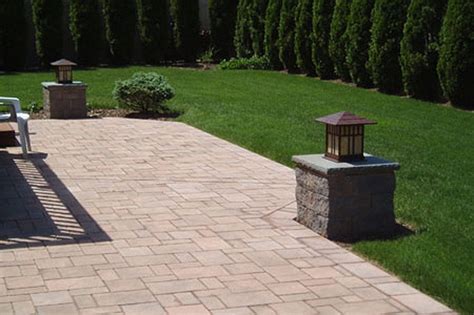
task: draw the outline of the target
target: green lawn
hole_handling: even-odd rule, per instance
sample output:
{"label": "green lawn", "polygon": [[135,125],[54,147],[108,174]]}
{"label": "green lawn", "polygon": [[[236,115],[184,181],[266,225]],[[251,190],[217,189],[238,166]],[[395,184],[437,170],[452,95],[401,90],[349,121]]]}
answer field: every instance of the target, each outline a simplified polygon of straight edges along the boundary
{"label": "green lawn", "polygon": [[[88,101],[94,107],[115,107],[111,94],[116,79],[125,79],[138,70],[154,70],[166,75],[178,93],[171,105],[185,113],[178,119],[230,141],[291,167],[291,155],[317,153],[323,150],[323,126],[314,124],[314,118],[340,111],[349,111],[378,121],[379,125],[367,127],[366,152],[401,162],[402,167],[397,176],[396,212],[399,220],[414,227],[417,231],[414,235],[396,240],[362,242],[355,245],[354,250],[377,262],[406,281],[464,313],[474,313],[474,114],[434,104],[380,94],[375,92],[308,78],[272,72],[232,71],[201,71],[185,69],[129,67],[75,72],[76,78],[89,84]],[[41,103],[41,81],[53,79],[52,73],[26,73],[0,76],[0,95],[20,97],[25,105],[34,102]]]}

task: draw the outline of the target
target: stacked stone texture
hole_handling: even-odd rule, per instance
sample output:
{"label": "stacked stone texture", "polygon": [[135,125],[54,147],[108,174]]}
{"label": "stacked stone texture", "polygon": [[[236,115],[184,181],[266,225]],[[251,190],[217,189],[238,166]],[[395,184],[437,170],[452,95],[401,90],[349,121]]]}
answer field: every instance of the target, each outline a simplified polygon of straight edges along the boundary
{"label": "stacked stone texture", "polygon": [[86,92],[87,85],[83,84],[66,84],[62,85],[58,84],[45,84],[43,90],[45,111],[49,113],[50,118],[55,119],[78,119],[87,117]]}

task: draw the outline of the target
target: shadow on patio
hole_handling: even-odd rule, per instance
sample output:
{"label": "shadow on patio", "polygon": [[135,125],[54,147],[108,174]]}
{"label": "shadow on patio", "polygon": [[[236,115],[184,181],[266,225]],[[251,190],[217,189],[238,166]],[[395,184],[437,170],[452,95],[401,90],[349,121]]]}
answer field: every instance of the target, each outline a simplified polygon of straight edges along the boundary
{"label": "shadow on patio", "polygon": [[45,162],[46,154],[39,153],[30,155],[30,160],[23,160],[20,155],[12,155],[5,151],[0,151],[0,249],[23,247],[60,245],[81,242],[79,243],[110,241],[109,237],[92,218]]}

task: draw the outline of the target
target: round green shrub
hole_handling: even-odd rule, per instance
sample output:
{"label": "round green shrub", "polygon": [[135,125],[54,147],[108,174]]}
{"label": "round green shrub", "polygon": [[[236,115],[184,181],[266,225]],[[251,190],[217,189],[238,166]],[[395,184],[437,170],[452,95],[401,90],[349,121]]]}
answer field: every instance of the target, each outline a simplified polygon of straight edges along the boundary
{"label": "round green shrub", "polygon": [[218,61],[232,57],[234,54],[234,50],[233,37],[235,33],[236,16],[237,10],[238,0],[209,0],[210,30],[211,49],[213,53],[213,57]]}
{"label": "round green shrub", "polygon": [[413,97],[431,101],[440,99],[442,93],[436,69],[439,57],[439,34],[447,4],[447,0],[412,0],[408,10],[407,21],[404,28],[404,35],[401,44],[401,62],[404,87],[407,94]]}
{"label": "round green shrub", "polygon": [[145,61],[149,64],[159,64],[164,58],[169,45],[169,27],[170,17],[168,2],[167,0],[137,0],[138,25],[140,38],[143,50],[143,54]]}
{"label": "round green shrub", "polygon": [[174,26],[173,32],[175,45],[178,55],[187,62],[194,62],[196,59],[199,52],[200,42],[200,37],[199,0],[171,0],[171,10]]}
{"label": "round green shrub", "polygon": [[349,82],[351,79],[347,62],[347,53],[346,49],[347,45],[346,29],[351,6],[351,0],[336,0],[333,17],[331,24],[330,40],[329,45],[329,53],[334,65],[336,75],[344,81]]}
{"label": "round green shrub", "polygon": [[295,46],[295,52],[297,64],[300,69],[304,72],[310,75],[315,75],[315,68],[313,63],[311,50],[312,32],[312,16],[313,0],[299,0],[296,12]]}
{"label": "round green shrub", "polygon": [[373,83],[368,66],[369,54],[368,54],[371,37],[371,13],[373,9],[374,0],[353,0],[351,6],[345,37],[347,39],[346,54],[347,64],[352,81],[358,86],[367,88],[372,87]]}
{"label": "round green shrub", "polygon": [[253,56],[249,58],[232,58],[229,60],[224,60],[219,64],[219,68],[223,70],[246,70],[244,69],[253,70],[270,70],[272,67],[267,57],[265,56]]}
{"label": "round green shrub", "polygon": [[158,74],[153,72],[149,73],[140,72],[134,74],[131,79],[116,82],[113,92],[113,98],[119,102],[120,106],[125,108],[142,112],[166,112],[168,108],[165,106],[165,101],[175,97],[175,92],[164,76]]}
{"label": "round green shrub", "polygon": [[329,53],[329,44],[332,18],[335,2],[335,0],[314,0],[313,9],[313,37],[312,56],[317,75],[322,79],[332,79],[334,76],[334,66]]}
{"label": "round green shrub", "polygon": [[283,0],[280,14],[280,18],[278,34],[279,54],[279,58],[284,67],[289,72],[294,72],[297,70],[295,50],[294,45],[295,47],[295,14],[298,1],[296,0]]}
{"label": "round green shrub", "polygon": [[26,53],[26,30],[25,9],[23,1],[15,0],[4,0],[0,2],[0,55],[3,60],[5,70],[18,70],[23,68],[25,64]]}
{"label": "round green shrub", "polygon": [[57,60],[62,57],[62,47],[63,43],[62,39],[62,28],[63,6],[61,0],[32,0],[32,11],[35,33],[36,51],[42,66],[49,67],[50,63]]}
{"label": "round green shrub", "polygon": [[375,0],[375,4],[372,16],[373,23],[371,31],[372,35],[369,53],[369,64],[373,80],[375,85],[381,92],[393,94],[397,94],[401,93],[403,88],[402,81],[402,75],[400,61],[400,44],[403,34],[403,30],[406,19],[407,10],[410,0]]}
{"label": "round green shrub", "polygon": [[282,0],[269,0],[266,12],[265,22],[264,41],[265,55],[274,69],[281,69],[282,66],[279,58],[278,33],[278,29],[280,18],[281,6]]}
{"label": "round green shrub", "polygon": [[252,0],[239,0],[237,11],[236,25],[235,28],[234,42],[236,53],[238,58],[242,58],[249,57],[253,55],[253,48],[251,34],[251,30],[249,26],[251,25],[250,10],[252,4]]}
{"label": "round green shrub", "polygon": [[106,37],[108,44],[110,56],[112,64],[119,65],[129,64],[132,60],[133,52],[133,41],[136,27],[135,10],[132,0],[102,0],[103,13],[106,33]]}
{"label": "round green shrub", "polygon": [[438,71],[444,93],[454,106],[470,109],[474,109],[474,2],[463,0],[450,0],[442,28],[441,35],[441,43],[440,58],[438,66]]}
{"label": "round green shrub", "polygon": [[100,45],[100,32],[98,31],[100,28],[100,12],[98,0],[70,0],[70,8],[69,12],[70,18],[70,23],[69,27],[74,45],[78,58],[78,63],[82,65],[96,65],[98,61]]}

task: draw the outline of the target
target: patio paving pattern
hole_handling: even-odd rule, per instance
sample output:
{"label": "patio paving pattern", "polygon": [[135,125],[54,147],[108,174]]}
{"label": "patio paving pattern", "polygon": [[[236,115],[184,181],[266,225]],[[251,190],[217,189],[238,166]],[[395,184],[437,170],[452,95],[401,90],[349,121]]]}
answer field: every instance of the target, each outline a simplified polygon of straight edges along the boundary
{"label": "patio paving pattern", "polygon": [[108,118],[71,121],[31,121],[33,152],[29,161],[22,160],[19,148],[0,149],[0,314],[374,314],[453,313],[449,308],[414,289],[393,276],[336,244],[321,237],[293,220],[296,215],[294,171],[242,148],[181,123]]}

